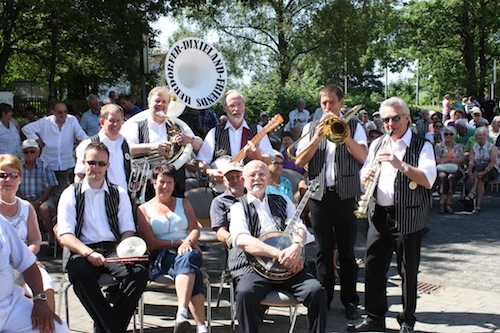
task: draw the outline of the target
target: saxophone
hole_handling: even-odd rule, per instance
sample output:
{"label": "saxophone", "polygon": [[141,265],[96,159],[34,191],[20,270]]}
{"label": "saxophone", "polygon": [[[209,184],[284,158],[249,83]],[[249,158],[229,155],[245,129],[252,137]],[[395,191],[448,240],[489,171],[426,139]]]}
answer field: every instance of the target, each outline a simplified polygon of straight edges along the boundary
{"label": "saxophone", "polygon": [[354,214],[357,218],[367,218],[367,213],[369,208],[374,202],[374,192],[380,176],[381,170],[381,162],[377,161],[379,153],[387,148],[390,142],[390,138],[392,134],[391,130],[386,136],[380,146],[374,159],[373,173],[371,177],[367,181],[365,185],[365,192],[360,198],[358,202],[358,207]]}

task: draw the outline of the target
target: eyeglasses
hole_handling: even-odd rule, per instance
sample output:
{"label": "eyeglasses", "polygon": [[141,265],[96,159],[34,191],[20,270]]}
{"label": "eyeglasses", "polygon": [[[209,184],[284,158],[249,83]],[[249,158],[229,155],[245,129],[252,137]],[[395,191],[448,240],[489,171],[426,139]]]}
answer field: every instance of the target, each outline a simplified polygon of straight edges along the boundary
{"label": "eyeglasses", "polygon": [[444,136],[453,136],[456,134],[452,133],[443,133]]}
{"label": "eyeglasses", "polygon": [[271,162],[271,164],[281,166],[285,165],[284,164],[284,162],[280,162],[275,161]]}
{"label": "eyeglasses", "polygon": [[91,161],[86,161],[87,164],[91,166],[94,166],[98,165],[99,167],[103,167],[107,166],[108,163],[103,161],[99,161],[89,160]]}
{"label": "eyeglasses", "polygon": [[36,154],[37,152],[37,150],[23,150],[23,154]]}
{"label": "eyeglasses", "polygon": [[397,115],[393,117],[382,118],[382,121],[385,123],[389,123],[392,119],[392,122],[399,122],[401,120],[401,116]]}
{"label": "eyeglasses", "polygon": [[7,172],[0,172],[0,178],[3,179],[7,179],[5,178],[10,177],[12,179],[17,179],[19,176],[19,172],[5,173]]}

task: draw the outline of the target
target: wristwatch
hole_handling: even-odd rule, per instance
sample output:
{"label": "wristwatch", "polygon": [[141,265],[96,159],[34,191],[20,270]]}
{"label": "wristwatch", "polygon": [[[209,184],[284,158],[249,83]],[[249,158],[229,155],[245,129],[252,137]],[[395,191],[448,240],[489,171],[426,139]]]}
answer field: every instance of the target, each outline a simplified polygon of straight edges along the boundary
{"label": "wristwatch", "polygon": [[47,295],[44,293],[40,293],[36,295],[33,298],[34,301],[38,300],[47,301]]}
{"label": "wristwatch", "polygon": [[409,171],[409,167],[408,164],[404,163],[403,164],[402,172],[405,173]]}

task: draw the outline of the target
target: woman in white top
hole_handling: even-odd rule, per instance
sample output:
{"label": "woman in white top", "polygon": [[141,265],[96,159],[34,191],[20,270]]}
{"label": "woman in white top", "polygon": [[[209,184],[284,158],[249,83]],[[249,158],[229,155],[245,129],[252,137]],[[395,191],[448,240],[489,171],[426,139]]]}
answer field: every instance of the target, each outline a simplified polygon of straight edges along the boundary
{"label": "woman in white top", "polygon": [[139,234],[144,238],[152,252],[151,256],[152,270],[150,278],[154,279],[166,273],[175,278],[175,287],[178,299],[178,307],[174,333],[190,331],[191,325],[187,319],[188,305],[197,326],[197,333],[204,333],[209,331],[205,325],[203,283],[202,274],[200,270],[202,263],[202,256],[201,251],[197,243],[200,233],[194,211],[188,199],[177,198],[172,196],[175,186],[175,168],[170,165],[162,165],[154,169],[153,180],[155,195],[151,200],[138,207],[137,213]]}
{"label": "woman in white top", "polygon": [[495,116],[492,120],[492,121],[489,127],[489,135],[493,140],[495,143],[500,133],[500,116]]}
{"label": "woman in white top", "polygon": [[[4,154],[0,156],[0,214],[11,223],[18,235],[35,255],[40,251],[41,243],[41,237],[36,212],[33,206],[27,201],[15,196],[22,179],[22,165],[20,161],[16,156],[9,154]],[[51,278],[41,263],[37,263],[43,280],[44,291],[47,296],[47,305],[55,312],[54,284]],[[31,291],[27,285],[25,285],[27,295],[31,297]]]}

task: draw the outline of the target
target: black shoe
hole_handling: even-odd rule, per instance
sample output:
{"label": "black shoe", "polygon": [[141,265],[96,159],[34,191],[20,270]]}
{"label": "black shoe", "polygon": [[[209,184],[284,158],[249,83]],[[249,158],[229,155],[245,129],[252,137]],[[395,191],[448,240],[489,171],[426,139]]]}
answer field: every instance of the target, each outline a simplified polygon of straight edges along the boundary
{"label": "black shoe", "polygon": [[176,322],[176,323],[174,327],[173,333],[186,333],[191,332],[192,328],[191,324],[186,320],[187,321]]}
{"label": "black shoe", "polygon": [[347,331],[350,332],[385,332],[385,326],[380,324],[367,322],[368,321],[364,320],[356,324],[349,323],[347,326]]}
{"label": "black shoe", "polygon": [[347,319],[354,320],[359,318],[360,316],[359,311],[358,313],[357,307],[356,305],[352,303],[348,303],[345,310],[345,316]]}
{"label": "black shoe", "polygon": [[414,331],[413,327],[412,327],[406,323],[402,323],[401,326],[401,328],[399,332],[402,333],[414,333]]}

